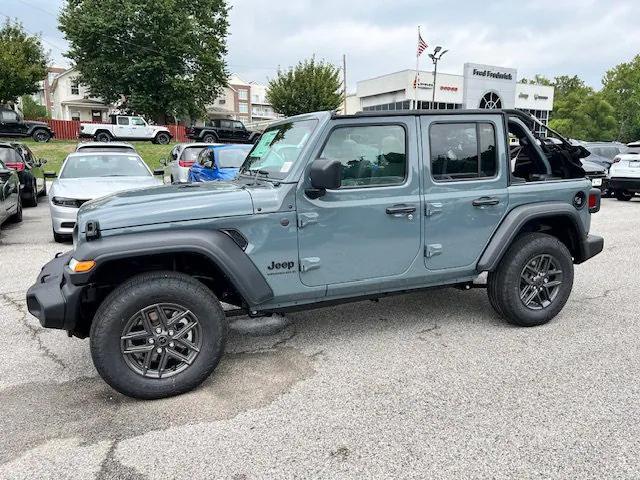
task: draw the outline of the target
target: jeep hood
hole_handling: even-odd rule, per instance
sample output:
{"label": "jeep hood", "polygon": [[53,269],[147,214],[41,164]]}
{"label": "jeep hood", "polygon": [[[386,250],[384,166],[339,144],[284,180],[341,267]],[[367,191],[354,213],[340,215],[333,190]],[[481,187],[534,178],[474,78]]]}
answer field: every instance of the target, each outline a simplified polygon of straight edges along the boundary
{"label": "jeep hood", "polygon": [[224,182],[212,182],[191,184],[169,185],[117,193],[85,203],[79,210],[77,223],[80,231],[84,232],[87,221],[98,221],[101,231],[114,229],[147,225],[173,223],[253,214],[253,204],[251,196],[247,190],[236,184]]}

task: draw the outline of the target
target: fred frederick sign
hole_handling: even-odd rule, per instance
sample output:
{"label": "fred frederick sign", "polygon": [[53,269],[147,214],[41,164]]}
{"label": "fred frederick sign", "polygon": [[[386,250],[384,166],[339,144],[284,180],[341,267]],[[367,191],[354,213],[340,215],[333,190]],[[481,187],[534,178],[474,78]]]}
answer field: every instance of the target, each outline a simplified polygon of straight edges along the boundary
{"label": "fred frederick sign", "polygon": [[488,103],[497,108],[515,108],[516,90],[517,70],[515,69],[496,66],[471,63],[464,63],[464,72],[463,107],[471,109],[480,108],[485,108]]}

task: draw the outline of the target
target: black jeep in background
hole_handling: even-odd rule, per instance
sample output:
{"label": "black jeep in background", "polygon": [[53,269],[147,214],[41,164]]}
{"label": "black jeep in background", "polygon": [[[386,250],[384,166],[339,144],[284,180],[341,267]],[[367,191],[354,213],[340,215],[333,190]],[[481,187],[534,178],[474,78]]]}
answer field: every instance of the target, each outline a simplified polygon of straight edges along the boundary
{"label": "black jeep in background", "polygon": [[193,126],[186,128],[186,134],[189,139],[209,143],[255,143],[259,138],[262,133],[247,130],[243,123],[237,120],[219,119],[207,120],[203,126]]}
{"label": "black jeep in background", "polygon": [[50,128],[45,122],[33,121],[26,121],[15,111],[6,107],[0,107],[0,137],[10,137],[14,138],[23,137],[30,137],[37,142],[47,142],[54,136],[54,132]]}

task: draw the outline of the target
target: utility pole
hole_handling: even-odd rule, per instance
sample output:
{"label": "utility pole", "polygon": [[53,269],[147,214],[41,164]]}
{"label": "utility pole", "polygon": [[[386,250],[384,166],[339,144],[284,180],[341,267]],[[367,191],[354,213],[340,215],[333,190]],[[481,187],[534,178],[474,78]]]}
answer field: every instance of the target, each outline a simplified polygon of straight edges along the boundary
{"label": "utility pole", "polygon": [[346,54],[343,54],[343,87],[344,91],[343,94],[344,98],[343,99],[343,110],[345,116],[347,113],[347,75],[346,58]]}
{"label": "utility pole", "polygon": [[442,50],[442,46],[436,46],[433,53],[429,54],[430,59],[431,58],[434,65],[433,89],[432,94],[432,109],[435,109],[435,98],[437,75],[437,66],[438,62],[444,55],[449,50]]}

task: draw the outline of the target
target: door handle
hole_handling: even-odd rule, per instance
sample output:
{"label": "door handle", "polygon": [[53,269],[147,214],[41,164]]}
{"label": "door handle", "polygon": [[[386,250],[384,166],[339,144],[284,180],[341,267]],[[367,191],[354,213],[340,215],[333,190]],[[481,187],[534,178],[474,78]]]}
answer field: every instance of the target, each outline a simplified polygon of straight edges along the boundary
{"label": "door handle", "polygon": [[479,207],[488,206],[498,205],[500,202],[499,198],[493,197],[481,197],[472,201],[472,205],[475,207]]}
{"label": "door handle", "polygon": [[415,206],[401,205],[394,205],[396,206],[388,207],[386,209],[386,214],[393,215],[399,215],[410,214],[415,212],[417,208]]}

